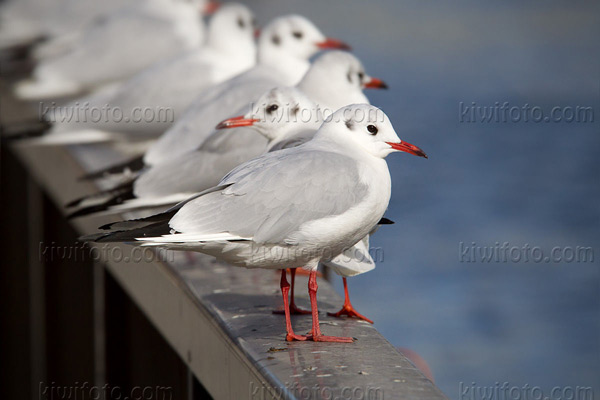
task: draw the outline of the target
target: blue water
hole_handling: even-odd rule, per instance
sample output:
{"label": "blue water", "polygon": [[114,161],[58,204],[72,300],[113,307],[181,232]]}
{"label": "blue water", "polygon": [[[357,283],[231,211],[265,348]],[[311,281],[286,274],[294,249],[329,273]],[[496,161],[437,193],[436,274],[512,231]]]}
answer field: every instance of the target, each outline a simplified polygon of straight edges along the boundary
{"label": "blue water", "polygon": [[[296,12],[311,18],[327,34],[349,41],[371,75],[384,79],[392,88],[388,91],[367,93],[372,102],[388,113],[400,137],[423,148],[431,157],[427,160],[404,154],[393,154],[388,159],[393,179],[393,193],[387,216],[397,223],[380,229],[371,246],[383,248],[384,259],[375,271],[349,280],[353,302],[359,311],[374,319],[379,330],[395,345],[413,349],[431,365],[438,386],[451,398],[478,398],[459,395],[459,385],[495,386],[495,382],[542,388],[546,397],[555,386],[592,387],[600,397],[600,110],[600,2],[559,1],[517,2],[456,2],[327,0],[320,2],[303,2],[266,0],[247,2],[258,12],[263,23],[275,15]],[[460,122],[459,103],[487,106],[509,102],[510,106],[540,106],[547,114],[555,106],[593,106],[594,122],[472,122]],[[595,262],[460,262],[459,243],[487,246],[508,242],[512,246],[539,246],[547,255],[554,246],[592,247]]]}

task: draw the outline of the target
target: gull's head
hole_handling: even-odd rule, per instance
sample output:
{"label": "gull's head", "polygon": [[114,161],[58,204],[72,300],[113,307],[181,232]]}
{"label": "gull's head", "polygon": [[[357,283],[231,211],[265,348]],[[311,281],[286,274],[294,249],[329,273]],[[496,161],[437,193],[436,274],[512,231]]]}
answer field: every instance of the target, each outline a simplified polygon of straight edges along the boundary
{"label": "gull's head", "polygon": [[217,125],[217,129],[222,129],[246,126],[251,127],[271,141],[282,139],[287,134],[303,129],[317,128],[320,118],[320,114],[313,102],[299,90],[293,87],[277,87],[266,92],[255,102],[251,104],[250,111],[243,115],[225,120]]}
{"label": "gull's head", "polygon": [[237,3],[226,3],[217,10],[209,22],[207,43],[224,50],[241,51],[246,50],[255,52],[254,35],[256,28],[256,20],[251,10],[244,5]]}
{"label": "gull's head", "polygon": [[304,17],[297,15],[290,15],[280,17],[274,20],[264,28],[259,37],[259,48],[261,52],[266,51],[274,51],[280,53],[284,53],[293,57],[307,60],[320,50],[325,49],[349,49],[349,46],[339,40],[325,37],[324,35],[314,24]]}
{"label": "gull's head", "polygon": [[375,157],[384,158],[392,152],[401,151],[418,156],[427,158],[427,155],[418,147],[401,140],[397,135],[387,115],[379,108],[366,104],[353,104],[341,108],[327,118],[321,129],[325,135],[334,136],[336,141],[345,142],[350,141]]}
{"label": "gull's head", "polygon": [[382,80],[369,76],[360,60],[352,54],[344,51],[330,51],[317,57],[299,84],[300,88],[313,97],[333,108],[332,112],[349,103],[368,103],[367,99],[362,92],[363,89],[370,88],[386,89],[387,85]]}

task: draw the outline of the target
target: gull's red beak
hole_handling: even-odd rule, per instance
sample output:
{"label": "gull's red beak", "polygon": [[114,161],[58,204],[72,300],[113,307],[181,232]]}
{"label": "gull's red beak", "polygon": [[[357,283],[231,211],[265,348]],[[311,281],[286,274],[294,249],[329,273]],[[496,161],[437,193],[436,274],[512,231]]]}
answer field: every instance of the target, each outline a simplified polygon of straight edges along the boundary
{"label": "gull's red beak", "polygon": [[376,89],[388,89],[388,85],[383,81],[380,79],[376,78],[372,78],[366,83],[364,84],[365,88]]}
{"label": "gull's red beak", "polygon": [[244,118],[244,116],[236,116],[238,117],[233,117],[225,120],[219,123],[216,127],[216,129],[224,129],[231,128],[248,126],[252,126],[254,123],[260,121],[257,119],[252,119]]}
{"label": "gull's red beak", "polygon": [[211,15],[219,9],[220,5],[220,3],[214,0],[209,0],[205,5],[202,10],[201,9],[203,15]]}
{"label": "gull's red beak", "polygon": [[261,33],[261,30],[259,28],[255,28],[254,32],[254,36],[255,38],[259,38]]}
{"label": "gull's red beak", "polygon": [[326,38],[324,41],[318,42],[315,44],[321,49],[334,49],[351,50],[351,47],[345,43],[337,39],[330,38]]}
{"label": "gull's red beak", "polygon": [[389,142],[385,142],[389,145],[394,149],[398,151],[401,151],[421,157],[428,158],[428,156],[418,147],[409,143],[403,141],[399,143]]}

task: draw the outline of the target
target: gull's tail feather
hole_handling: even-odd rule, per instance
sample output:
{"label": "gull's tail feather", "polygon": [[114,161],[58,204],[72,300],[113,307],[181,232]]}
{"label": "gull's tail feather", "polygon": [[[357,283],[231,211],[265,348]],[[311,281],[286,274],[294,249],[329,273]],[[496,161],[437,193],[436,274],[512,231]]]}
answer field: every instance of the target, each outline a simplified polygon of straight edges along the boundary
{"label": "gull's tail feather", "polygon": [[[136,240],[149,245],[163,245],[176,244],[191,243],[233,241],[243,241],[248,239],[243,237],[225,232],[220,233],[202,234],[191,233],[191,234],[174,233],[158,235],[148,235],[136,237]],[[141,229],[144,231],[151,226]]]}

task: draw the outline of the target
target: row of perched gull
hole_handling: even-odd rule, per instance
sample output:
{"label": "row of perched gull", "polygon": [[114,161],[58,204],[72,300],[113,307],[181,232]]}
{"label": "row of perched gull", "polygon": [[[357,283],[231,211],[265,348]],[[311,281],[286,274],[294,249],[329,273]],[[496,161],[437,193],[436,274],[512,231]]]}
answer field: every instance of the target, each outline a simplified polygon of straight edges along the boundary
{"label": "row of perched gull", "polygon": [[[316,292],[317,267],[324,264],[343,277],[346,297],[343,308],[335,314],[372,321],[356,312],[349,301],[346,278],[372,270],[376,266],[369,252],[369,237],[381,224],[392,223],[383,217],[391,195],[391,180],[385,157],[397,150],[426,158],[424,151],[400,139],[384,112],[370,104],[362,89],[387,87],[384,82],[368,75],[360,61],[343,41],[326,37],[313,23],[299,15],[284,15],[269,22],[259,30],[251,9],[238,3],[217,4],[202,0],[114,0],[24,0],[7,2],[2,9],[2,47],[7,50],[19,43],[33,43],[28,54],[36,63],[30,76],[14,84],[16,97],[51,105],[43,115],[53,126],[41,136],[27,140],[32,145],[59,145],[79,143],[111,143],[140,153],[120,165],[109,165],[84,177],[98,181],[102,191],[68,203],[71,218],[97,213],[117,213],[153,209],[155,214],[101,226],[103,232],[82,238],[86,241],[116,242],[206,253],[236,266],[280,270],[287,340],[353,342],[353,338],[322,335],[319,325]],[[291,269],[292,286],[298,266],[307,271],[313,330],[305,335],[293,332],[290,315],[307,313],[290,300],[286,269]],[[205,27],[203,16],[211,14]]]}

